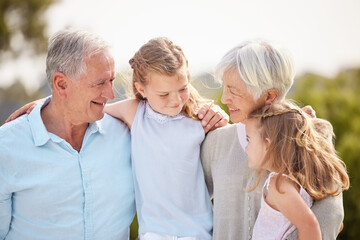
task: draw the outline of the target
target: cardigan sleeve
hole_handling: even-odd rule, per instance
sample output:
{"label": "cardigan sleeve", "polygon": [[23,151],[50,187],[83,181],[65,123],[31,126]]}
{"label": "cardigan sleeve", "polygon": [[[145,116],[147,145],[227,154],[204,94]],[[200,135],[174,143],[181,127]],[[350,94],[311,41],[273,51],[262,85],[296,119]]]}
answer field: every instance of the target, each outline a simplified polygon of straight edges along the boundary
{"label": "cardigan sleeve", "polygon": [[216,134],[213,130],[206,135],[205,139],[202,144],[201,149],[201,159],[206,183],[210,197],[214,196],[213,195],[213,184],[212,171],[211,169],[213,161],[214,155],[215,143],[217,136],[216,138]]}

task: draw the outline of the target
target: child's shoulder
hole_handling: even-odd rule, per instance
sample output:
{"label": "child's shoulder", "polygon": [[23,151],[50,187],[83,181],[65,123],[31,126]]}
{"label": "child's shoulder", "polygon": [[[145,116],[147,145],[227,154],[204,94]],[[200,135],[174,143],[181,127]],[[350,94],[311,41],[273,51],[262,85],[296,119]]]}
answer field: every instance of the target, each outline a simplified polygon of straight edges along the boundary
{"label": "child's shoulder", "polygon": [[292,199],[300,197],[299,193],[300,189],[300,186],[293,180],[287,176],[285,175],[274,174],[274,175],[269,178],[269,180],[266,197],[266,202],[273,208],[278,211],[282,211],[279,209],[281,209],[285,201],[285,205],[287,204],[286,202],[290,199]]}
{"label": "child's shoulder", "polygon": [[287,175],[283,174],[271,173],[269,177],[268,190],[271,191],[276,191],[282,193],[282,192],[286,192],[295,188],[298,192],[300,188],[300,187],[296,181]]}

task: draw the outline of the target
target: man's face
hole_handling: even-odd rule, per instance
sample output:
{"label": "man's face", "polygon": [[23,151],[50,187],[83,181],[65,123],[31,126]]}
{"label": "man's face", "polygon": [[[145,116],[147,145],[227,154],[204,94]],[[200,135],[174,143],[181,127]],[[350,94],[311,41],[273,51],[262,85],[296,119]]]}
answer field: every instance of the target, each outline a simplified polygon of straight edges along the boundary
{"label": "man's face", "polygon": [[229,69],[224,73],[223,80],[222,78],[224,87],[223,94],[221,100],[222,103],[227,105],[230,115],[230,119],[233,123],[237,123],[241,122],[244,123],[244,121],[251,112],[265,105],[265,101],[263,97],[261,97],[256,101],[254,101],[254,97],[252,95],[247,89],[245,84],[235,69]]}
{"label": "man's face", "polygon": [[113,83],[115,76],[114,59],[109,51],[105,51],[92,56],[85,61],[87,68],[84,74],[76,81],[69,81],[69,89],[67,99],[67,106],[68,114],[74,124],[88,123],[100,120],[104,115],[104,107],[107,101],[114,98],[113,87]]}

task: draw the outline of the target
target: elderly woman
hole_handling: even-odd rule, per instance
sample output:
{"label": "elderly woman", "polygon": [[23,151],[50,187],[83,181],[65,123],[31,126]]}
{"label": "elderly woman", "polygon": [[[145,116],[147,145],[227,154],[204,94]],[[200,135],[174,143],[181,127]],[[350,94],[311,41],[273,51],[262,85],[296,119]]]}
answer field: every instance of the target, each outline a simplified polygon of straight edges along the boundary
{"label": "elderly woman", "polygon": [[[248,161],[244,149],[247,144],[244,121],[252,111],[267,104],[283,100],[293,83],[295,73],[292,59],[285,50],[264,41],[250,41],[232,49],[224,56],[218,65],[216,73],[218,79],[222,80],[224,87],[221,101],[228,106],[231,122],[238,123],[217,129],[209,133],[202,145],[202,161],[209,193],[213,196],[214,204],[214,223],[213,240],[236,239],[251,239],[253,227],[259,210],[263,184],[259,184],[256,190],[251,192],[243,191],[252,187],[254,183],[254,171],[248,168]],[[323,239],[335,239],[340,230],[344,214],[342,200],[342,196],[334,197],[329,197],[321,201],[315,202],[312,208],[320,224]],[[293,231],[289,239],[297,239],[297,231]]]}

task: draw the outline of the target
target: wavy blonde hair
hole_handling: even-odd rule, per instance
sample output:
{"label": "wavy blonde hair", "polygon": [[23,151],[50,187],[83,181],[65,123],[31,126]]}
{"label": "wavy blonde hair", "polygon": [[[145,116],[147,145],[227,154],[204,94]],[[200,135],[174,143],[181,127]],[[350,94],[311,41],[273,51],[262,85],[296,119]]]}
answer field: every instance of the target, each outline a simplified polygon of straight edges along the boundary
{"label": "wavy blonde hair", "polygon": [[184,105],[182,111],[190,117],[196,120],[199,120],[196,113],[199,108],[201,103],[209,102],[211,101],[201,97],[195,88],[190,83],[190,75],[188,69],[188,61],[185,56],[183,50],[177,45],[167,38],[163,37],[152,39],[142,46],[128,62],[133,70],[132,85],[133,92],[137,100],[145,100],[141,94],[137,90],[135,86],[135,82],[139,82],[145,87],[149,81],[146,75],[150,72],[154,72],[170,76],[181,74],[181,68],[186,67],[187,76],[186,76],[189,81],[189,99]]}
{"label": "wavy blonde hair", "polygon": [[[311,118],[292,102],[284,101],[265,106],[251,113],[248,118],[258,120],[261,137],[270,139],[270,145],[263,161],[258,169],[262,169],[265,165],[271,169],[275,169],[279,173],[275,179],[275,184],[276,188],[280,193],[280,178],[282,174],[288,175],[303,187],[313,199],[320,200],[328,196],[335,196],[339,194],[344,190],[348,189],[350,183],[345,164],[337,154],[332,140],[334,135],[332,126],[328,121],[317,118]],[[257,177],[255,185],[250,191],[254,189],[259,183],[263,170],[257,170]]]}

